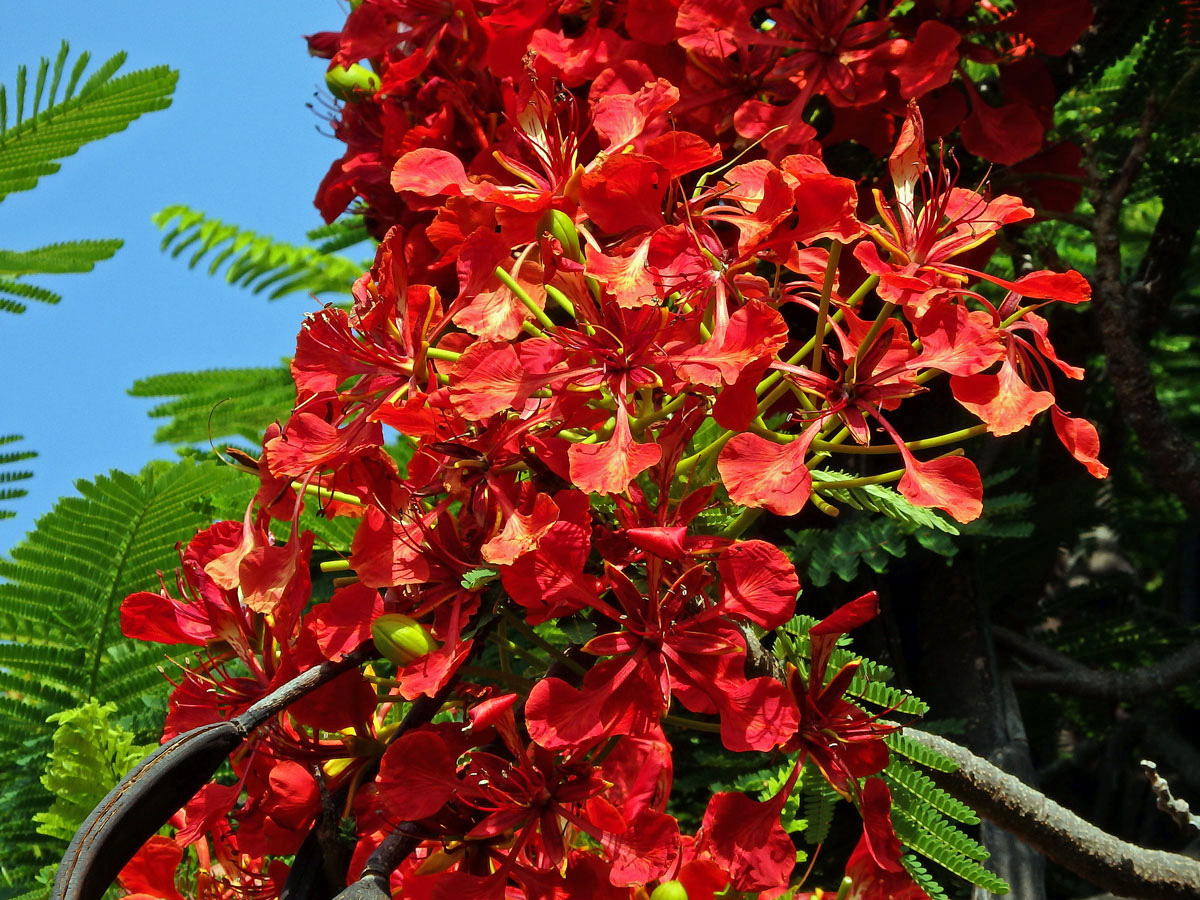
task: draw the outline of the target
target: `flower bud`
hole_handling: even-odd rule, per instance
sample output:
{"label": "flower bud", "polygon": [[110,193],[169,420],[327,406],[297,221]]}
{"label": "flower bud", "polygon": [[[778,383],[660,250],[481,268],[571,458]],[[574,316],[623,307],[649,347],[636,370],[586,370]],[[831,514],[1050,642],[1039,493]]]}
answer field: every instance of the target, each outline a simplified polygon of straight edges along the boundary
{"label": "flower bud", "polygon": [[400,614],[384,614],[374,620],[371,627],[374,643],[381,655],[399,666],[404,666],[433,651],[439,649],[439,645],[422,625],[410,617]]}
{"label": "flower bud", "polygon": [[561,243],[564,256],[577,262],[582,262],[582,257],[578,232],[572,217],[558,209],[551,209],[544,215],[539,223],[539,230],[548,233]]}
{"label": "flower bud", "polygon": [[650,895],[650,900],[688,900],[688,894],[683,884],[676,880],[660,883],[653,891]]}
{"label": "flower bud", "polygon": [[338,66],[327,71],[325,75],[326,85],[334,96],[345,101],[354,102],[366,94],[372,94],[380,87],[380,79],[376,74],[360,64],[356,63],[348,67]]}

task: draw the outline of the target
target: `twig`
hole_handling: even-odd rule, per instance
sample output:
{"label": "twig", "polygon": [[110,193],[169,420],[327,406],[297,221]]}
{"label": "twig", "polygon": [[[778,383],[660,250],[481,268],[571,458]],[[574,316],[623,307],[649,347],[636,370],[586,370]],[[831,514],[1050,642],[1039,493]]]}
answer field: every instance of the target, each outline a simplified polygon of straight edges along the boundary
{"label": "twig", "polygon": [[978,813],[1095,886],[1131,900],[1192,900],[1200,895],[1200,862],[1178,854],[1141,848],[1106,833],[1014,777],[949,740],[908,727],[904,733],[917,742],[953,760],[959,766],[953,773],[932,773],[935,780],[945,790],[972,806]]}
{"label": "twig", "polygon": [[1200,642],[1189,645],[1151,665],[1128,671],[1105,671],[1092,669],[1059,652],[1029,640],[1013,631],[993,626],[993,633],[998,642],[1014,653],[1045,667],[1051,671],[1013,671],[1011,675],[1014,687],[1044,690],[1084,697],[1117,701],[1129,701],[1163,693],[1200,675]]}
{"label": "twig", "polygon": [[1183,829],[1200,830],[1200,818],[1191,813],[1189,804],[1185,800],[1174,797],[1169,784],[1165,778],[1158,773],[1156,764],[1149,760],[1141,760],[1140,765],[1156,799],[1156,807],[1167,814]]}

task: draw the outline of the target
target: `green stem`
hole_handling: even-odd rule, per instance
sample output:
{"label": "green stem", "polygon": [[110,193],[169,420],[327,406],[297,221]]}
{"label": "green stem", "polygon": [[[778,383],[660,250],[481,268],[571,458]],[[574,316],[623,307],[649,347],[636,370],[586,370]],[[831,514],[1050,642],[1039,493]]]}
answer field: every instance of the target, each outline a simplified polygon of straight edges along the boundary
{"label": "green stem", "polygon": [[830,491],[846,489],[896,481],[904,476],[906,469],[902,468],[877,475],[837,481],[813,483],[813,491]]}
{"label": "green stem", "polygon": [[723,431],[716,439],[696,453],[681,460],[676,467],[677,473],[685,473],[689,471],[699,463],[713,454],[720,451],[728,440],[736,434],[732,431]]}
{"label": "green stem", "polygon": [[529,295],[503,267],[497,266],[494,273],[504,285],[510,289],[540,323],[548,330],[555,330],[556,326],[542,308],[537,305]]}
{"label": "green stem", "polygon": [[[324,500],[329,499],[358,506],[365,506],[364,501],[357,496],[311,484],[305,484],[303,487],[304,493],[313,495]],[[301,486],[299,482],[293,482],[292,487],[297,488]]]}
{"label": "green stem", "polygon": [[[904,446],[911,450],[919,450],[942,446],[978,436],[987,432],[987,425],[981,424],[929,438],[905,442]],[[900,452],[895,444],[864,447],[856,445],[842,446],[841,442],[814,440],[812,446],[814,450],[837,452],[841,453],[869,455],[891,454]]]}
{"label": "green stem", "polygon": [[442,349],[430,346],[425,351],[426,356],[431,359],[455,362],[461,358],[462,354],[457,352]]}
{"label": "green stem", "polygon": [[815,372],[820,372],[821,350],[824,344],[824,337],[833,285],[839,260],[843,245],[835,240],[831,246],[821,292],[817,325],[814,333],[821,338],[813,340],[812,357],[810,368]]}
{"label": "green stem", "polygon": [[764,509],[760,508],[747,508],[728,526],[721,533],[721,537],[736,539],[755,523],[760,516],[764,513]]}
{"label": "green stem", "polygon": [[555,287],[550,285],[546,285],[545,290],[547,295],[574,319],[576,315],[574,305],[562,291]]}
{"label": "green stem", "polygon": [[351,566],[348,560],[330,560],[319,563],[319,569],[324,573],[339,571],[349,571]]}

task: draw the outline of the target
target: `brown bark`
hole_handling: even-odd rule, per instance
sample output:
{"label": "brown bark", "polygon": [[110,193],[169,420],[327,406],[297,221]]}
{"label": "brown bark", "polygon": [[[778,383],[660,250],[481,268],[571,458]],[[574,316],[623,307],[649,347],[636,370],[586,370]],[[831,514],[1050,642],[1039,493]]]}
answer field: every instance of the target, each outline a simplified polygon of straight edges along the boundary
{"label": "brown bark", "polygon": [[981,815],[1095,886],[1131,900],[1193,900],[1200,895],[1200,862],[1181,855],[1138,847],[1108,834],[1002,770],[960,746],[941,737],[908,728],[905,733],[914,740],[952,759],[959,767],[954,773],[933,773],[941,787],[972,806]]}
{"label": "brown bark", "polygon": [[1200,643],[1192,644],[1173,653],[1152,665],[1129,671],[1101,671],[1084,666],[1066,655],[1027,639],[1016,632],[994,625],[993,634],[997,641],[1014,653],[1048,668],[1051,671],[1014,671],[1011,677],[1015,687],[1050,691],[1097,699],[1128,701],[1159,695],[1200,675]]}

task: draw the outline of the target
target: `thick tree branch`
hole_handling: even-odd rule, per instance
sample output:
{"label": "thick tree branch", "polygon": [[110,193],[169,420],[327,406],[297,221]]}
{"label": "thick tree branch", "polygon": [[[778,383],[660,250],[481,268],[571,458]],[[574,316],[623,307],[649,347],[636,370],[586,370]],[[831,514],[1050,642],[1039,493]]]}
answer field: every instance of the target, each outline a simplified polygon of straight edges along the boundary
{"label": "thick tree branch", "polygon": [[1170,418],[1157,397],[1154,380],[1139,340],[1139,332],[1123,276],[1119,230],[1121,208],[1143,166],[1162,108],[1170,106],[1200,70],[1200,64],[1193,64],[1163,103],[1153,94],[1148,98],[1136,134],[1126,158],[1111,181],[1101,175],[1093,147],[1087,148],[1085,158],[1092,189],[1095,212],[1094,237],[1096,252],[1095,313],[1108,365],[1107,375],[1113,387],[1124,420],[1137,436],[1161,483],[1194,510],[1200,510],[1200,453]]}
{"label": "thick tree branch", "polygon": [[1055,650],[1036,643],[1007,628],[993,627],[993,633],[997,641],[1012,652],[1045,667],[1051,671],[1012,671],[1012,680],[1015,687],[1046,690],[1097,699],[1128,701],[1163,693],[1200,675],[1200,643],[1195,643],[1175,652],[1152,665],[1129,671],[1105,671],[1092,669]]}
{"label": "thick tree branch", "polygon": [[954,773],[933,773],[941,787],[972,806],[980,815],[1016,836],[1052,860],[1096,886],[1132,900],[1192,900],[1200,895],[1200,862],[1181,855],[1137,847],[1108,834],[1017,779],[960,746],[941,737],[912,729],[905,729],[905,735],[953,760],[959,767]]}

